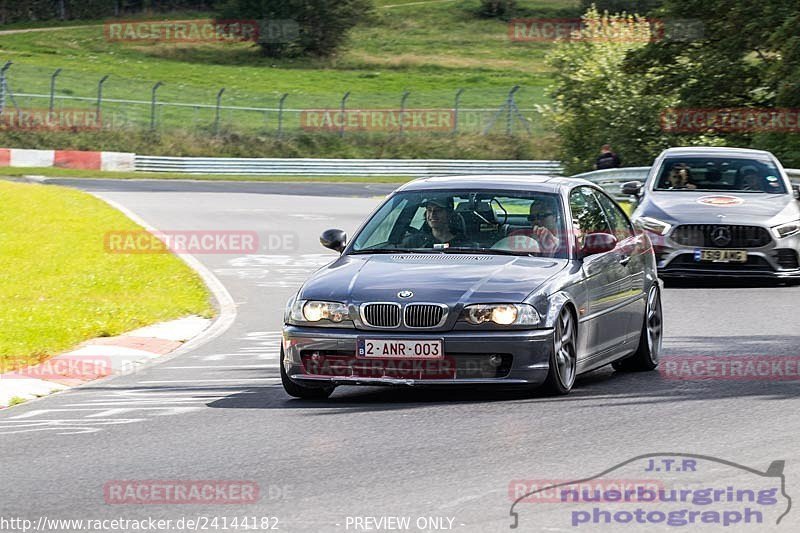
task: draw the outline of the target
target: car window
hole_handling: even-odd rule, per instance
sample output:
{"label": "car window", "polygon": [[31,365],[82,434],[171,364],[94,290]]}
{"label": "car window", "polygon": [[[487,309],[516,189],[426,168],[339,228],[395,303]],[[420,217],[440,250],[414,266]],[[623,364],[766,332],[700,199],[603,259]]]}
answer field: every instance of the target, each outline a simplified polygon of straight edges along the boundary
{"label": "car window", "polygon": [[568,250],[564,227],[564,210],[559,196],[551,192],[482,189],[478,191],[424,190],[399,192],[387,200],[354,238],[350,253],[371,253],[379,251],[418,253],[428,251],[462,253],[470,251],[495,254],[514,254],[566,258]]}
{"label": "car window", "polygon": [[381,211],[386,209],[386,213],[381,218],[379,222],[369,236],[363,242],[362,246],[367,247],[375,246],[387,243],[390,239],[391,233],[400,215],[408,204],[406,199],[396,197],[396,201],[385,204]]}
{"label": "car window", "polygon": [[618,205],[604,193],[595,191],[595,195],[601,206],[612,229],[617,240],[620,241],[633,236],[633,230],[626,216]]}
{"label": "car window", "polygon": [[603,211],[593,191],[590,187],[579,187],[570,193],[570,209],[572,214],[573,226],[576,236],[576,240],[579,247],[583,247],[585,235],[592,233],[612,233]]}
{"label": "car window", "polygon": [[655,191],[676,191],[685,190],[749,192],[762,192],[778,194],[785,194],[787,191],[779,170],[769,158],[675,156],[664,158],[655,182]]}

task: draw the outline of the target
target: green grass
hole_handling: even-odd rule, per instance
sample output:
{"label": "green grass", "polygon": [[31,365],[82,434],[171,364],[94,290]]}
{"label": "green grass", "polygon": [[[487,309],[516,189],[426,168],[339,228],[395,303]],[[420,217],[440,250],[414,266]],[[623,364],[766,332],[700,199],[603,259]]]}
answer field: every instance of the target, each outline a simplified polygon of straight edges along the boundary
{"label": "green grass", "polygon": [[342,183],[354,182],[385,183],[404,183],[415,178],[407,176],[311,176],[299,175],[295,176],[287,175],[263,176],[206,174],[192,174],[161,172],[131,172],[79,170],[45,167],[40,168],[2,167],[0,171],[0,177],[44,176],[49,177],[93,179],[180,179],[187,180],[232,181],[283,182],[319,182]]}
{"label": "green grass", "polygon": [[[103,89],[106,98],[150,101],[151,87],[158,80],[166,84],[158,90],[158,101],[213,104],[218,90],[225,86],[223,104],[233,106],[276,107],[281,94],[288,93],[285,129],[300,129],[298,108],[338,108],[343,93],[351,91],[348,108],[399,108],[402,91],[410,91],[407,108],[452,108],[456,90],[464,89],[461,107],[487,109],[461,118],[463,128],[478,131],[485,126],[512,86],[522,85],[516,101],[524,110],[549,101],[544,90],[551,81],[551,73],[543,61],[551,43],[512,43],[507,36],[507,22],[474,16],[480,0],[460,0],[403,6],[409,0],[378,0],[374,19],[352,30],[350,43],[332,59],[273,59],[260,56],[258,49],[249,43],[227,44],[122,43],[106,41],[101,26],[45,32],[0,35],[0,57],[14,61],[9,77],[12,89],[18,93],[49,93],[50,74],[57,68],[64,68],[57,81],[58,95],[95,98],[99,78],[111,74]],[[214,109],[159,107],[160,127],[189,127],[196,130],[209,130],[214,119]],[[235,130],[259,133],[275,132],[278,113],[226,110],[222,114],[222,125]],[[555,16],[576,12],[577,0],[523,0],[518,2],[525,13]],[[149,104],[108,104],[104,106],[104,116],[145,126],[149,123]],[[18,97],[21,107],[47,107],[48,100]],[[92,107],[93,101],[58,100],[59,107]],[[540,128],[535,112],[526,111],[538,135]],[[165,19],[183,18],[172,14]]]}
{"label": "green grass", "polygon": [[138,226],[102,201],[82,192],[60,187],[0,182],[0,295],[0,366],[19,365],[40,361],[90,338],[118,335],[135,328],[192,314],[211,316],[213,312],[208,292],[198,275],[176,257],[168,254],[109,254],[104,251],[104,235],[111,230],[139,230]]}

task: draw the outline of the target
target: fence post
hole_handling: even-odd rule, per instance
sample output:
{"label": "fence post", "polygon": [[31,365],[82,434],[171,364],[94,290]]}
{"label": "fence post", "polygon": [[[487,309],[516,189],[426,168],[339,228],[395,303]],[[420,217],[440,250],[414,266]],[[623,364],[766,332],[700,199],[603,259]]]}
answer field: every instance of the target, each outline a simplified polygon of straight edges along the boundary
{"label": "fence post", "polygon": [[465,89],[461,88],[457,90],[455,97],[454,110],[454,120],[453,135],[456,135],[458,133],[459,119],[459,114],[460,100],[461,96]]}
{"label": "fence post", "polygon": [[225,91],[224,87],[217,93],[216,103],[216,107],[214,129],[214,133],[216,136],[219,132],[220,116],[220,112],[221,100],[222,96]]}
{"label": "fence post", "polygon": [[341,101],[340,110],[341,119],[341,123],[339,132],[339,136],[342,137],[344,136],[345,124],[346,122],[345,117],[345,113],[346,103],[351,93],[348,90],[344,95]]}
{"label": "fence post", "polygon": [[155,130],[156,124],[156,92],[158,88],[165,84],[159,80],[152,88],[151,110],[151,114],[150,127],[151,131]]}
{"label": "fence post", "polygon": [[4,112],[5,108],[5,104],[7,95],[7,84],[6,73],[12,64],[12,61],[7,61],[4,66],[0,70],[0,115]]}
{"label": "fence post", "polygon": [[102,128],[101,108],[102,104],[102,93],[103,85],[110,75],[105,75],[99,80],[98,85],[97,95],[96,110],[96,121]]}
{"label": "fence post", "polygon": [[404,126],[403,121],[405,113],[406,102],[408,97],[411,93],[408,91],[404,91],[401,98],[401,102],[399,118],[399,132],[400,136],[404,136]]}
{"label": "fence post", "polygon": [[62,69],[58,67],[51,76],[50,87],[50,94],[49,113],[53,113],[54,109],[55,99],[55,87],[56,77],[61,73]]}
{"label": "fence post", "polygon": [[284,104],[287,97],[288,97],[288,93],[284,93],[279,101],[278,124],[278,128],[277,135],[280,140],[282,135],[283,119]]}
{"label": "fence post", "polygon": [[507,101],[507,116],[506,133],[508,136],[512,135],[513,124],[512,115],[513,111],[515,107],[514,96],[517,91],[521,88],[518,84],[511,89],[509,93]]}

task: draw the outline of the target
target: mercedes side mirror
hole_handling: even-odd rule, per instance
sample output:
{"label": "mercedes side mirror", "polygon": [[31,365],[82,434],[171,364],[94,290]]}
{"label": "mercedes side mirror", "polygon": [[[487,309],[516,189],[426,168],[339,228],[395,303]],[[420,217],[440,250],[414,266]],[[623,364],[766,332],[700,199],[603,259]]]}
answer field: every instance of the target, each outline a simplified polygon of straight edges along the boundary
{"label": "mercedes side mirror", "polygon": [[583,246],[581,250],[582,257],[586,257],[604,253],[614,250],[616,247],[618,242],[615,236],[609,233],[590,233],[585,236]]}
{"label": "mercedes side mirror", "polygon": [[800,184],[793,184],[792,187],[795,199],[800,200]]}
{"label": "mercedes side mirror", "polygon": [[324,231],[320,237],[320,243],[325,247],[341,253],[345,248],[347,240],[347,235],[343,230],[337,229],[329,229]]}
{"label": "mercedes side mirror", "polygon": [[643,184],[639,181],[630,181],[622,184],[621,188],[622,194],[629,196],[635,196],[638,198],[641,194]]}

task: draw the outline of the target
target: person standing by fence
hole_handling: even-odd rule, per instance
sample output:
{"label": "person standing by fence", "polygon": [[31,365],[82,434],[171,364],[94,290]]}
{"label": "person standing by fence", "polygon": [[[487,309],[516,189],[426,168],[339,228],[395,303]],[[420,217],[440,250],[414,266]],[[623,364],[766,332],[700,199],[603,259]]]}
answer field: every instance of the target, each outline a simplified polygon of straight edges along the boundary
{"label": "person standing by fence", "polygon": [[610,144],[604,144],[601,148],[601,153],[597,158],[594,167],[595,170],[600,170],[604,169],[617,168],[621,167],[621,161],[618,155],[612,151]]}

